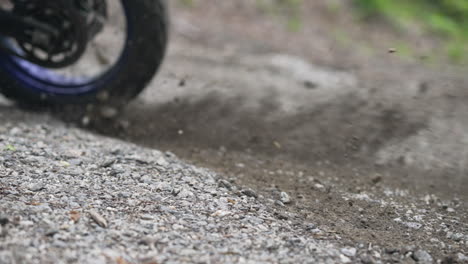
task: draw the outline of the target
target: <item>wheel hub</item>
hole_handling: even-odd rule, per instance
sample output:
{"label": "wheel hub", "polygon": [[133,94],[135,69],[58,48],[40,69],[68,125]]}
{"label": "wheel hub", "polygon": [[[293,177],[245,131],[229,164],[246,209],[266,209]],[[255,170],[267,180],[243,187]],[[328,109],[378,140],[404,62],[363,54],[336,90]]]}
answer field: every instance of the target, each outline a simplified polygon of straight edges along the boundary
{"label": "wheel hub", "polygon": [[62,68],[74,64],[85,52],[88,40],[94,37],[103,27],[102,17],[106,15],[105,0],[64,0],[60,1],[40,0],[33,1],[25,0],[15,0],[14,5],[13,12],[23,17],[30,18],[41,22],[51,26],[56,29],[57,34],[51,35],[42,34],[41,32],[32,28],[25,31],[25,38],[17,41],[23,57],[27,60],[43,67],[52,68]]}

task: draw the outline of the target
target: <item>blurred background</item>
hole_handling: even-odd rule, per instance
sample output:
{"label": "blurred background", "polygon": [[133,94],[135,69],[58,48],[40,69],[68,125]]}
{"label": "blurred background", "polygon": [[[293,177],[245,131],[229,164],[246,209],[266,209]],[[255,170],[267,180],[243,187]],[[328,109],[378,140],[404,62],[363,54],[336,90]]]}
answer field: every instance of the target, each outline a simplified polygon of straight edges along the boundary
{"label": "blurred background", "polygon": [[[177,6],[181,7],[206,10],[207,18],[211,17],[209,9],[233,10],[225,19],[236,17],[240,18],[248,14],[260,16],[264,20],[262,24],[273,24],[277,22],[282,22],[285,29],[297,35],[307,34],[311,43],[314,39],[327,38],[338,46],[343,47],[353,48],[360,52],[369,54],[381,52],[382,47],[398,51],[398,56],[407,59],[423,59],[428,63],[439,61],[461,64],[466,64],[466,54],[468,34],[468,1],[462,0],[444,0],[438,1],[422,0],[408,1],[398,0],[394,1],[376,0],[326,0],[320,1],[284,0],[227,1],[225,4],[215,1],[179,0]],[[268,32],[272,35],[270,40],[274,41],[274,32]],[[322,36],[313,36],[312,33],[322,33]],[[287,46],[293,46],[293,43],[283,43]],[[257,25],[248,25],[255,28]]]}

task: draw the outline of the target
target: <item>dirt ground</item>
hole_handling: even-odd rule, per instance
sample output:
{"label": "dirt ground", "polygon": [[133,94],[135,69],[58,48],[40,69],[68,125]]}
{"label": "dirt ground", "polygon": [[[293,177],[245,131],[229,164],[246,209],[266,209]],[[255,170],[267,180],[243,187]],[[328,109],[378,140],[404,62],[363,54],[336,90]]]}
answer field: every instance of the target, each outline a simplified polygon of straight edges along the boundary
{"label": "dirt ground", "polygon": [[[303,27],[297,32],[290,32],[282,19],[252,7],[250,1],[196,1],[193,8],[174,4],[172,11],[172,38],[169,53],[163,69],[155,80],[135,102],[131,103],[118,120],[93,124],[93,130],[143,145],[173,152],[183,159],[217,171],[235,183],[252,188],[268,199],[280,200],[280,191],[291,195],[292,203],[278,202],[276,210],[292,212],[296,216],[289,221],[312,221],[328,233],[317,237],[356,247],[381,247],[381,257],[388,262],[411,262],[414,258],[404,258],[405,254],[415,248],[424,249],[443,263],[464,262],[460,254],[468,255],[467,186],[468,144],[468,78],[461,67],[423,63],[426,55],[436,52],[431,40],[420,35],[399,35],[376,25],[357,22],[344,11],[331,11],[324,1],[308,1]],[[419,54],[411,59],[387,52],[398,39],[420,45]],[[339,32],[347,33],[337,41]]]}

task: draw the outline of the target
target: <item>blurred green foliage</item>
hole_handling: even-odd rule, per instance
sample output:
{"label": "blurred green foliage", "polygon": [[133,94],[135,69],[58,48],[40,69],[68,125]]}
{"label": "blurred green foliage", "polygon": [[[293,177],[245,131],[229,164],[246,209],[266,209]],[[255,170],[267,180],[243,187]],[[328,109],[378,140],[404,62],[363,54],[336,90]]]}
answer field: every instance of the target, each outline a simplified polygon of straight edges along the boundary
{"label": "blurred green foliage", "polygon": [[183,5],[188,7],[192,7],[194,4],[193,0],[179,0],[179,2]]}
{"label": "blurred green foliage", "polygon": [[299,31],[303,25],[300,13],[303,2],[303,0],[256,0],[257,7],[266,12],[275,14],[278,16],[282,16],[286,18],[287,25],[289,30],[294,31]]}
{"label": "blurred green foliage", "polygon": [[413,24],[418,24],[429,31],[438,34],[445,41],[447,53],[453,61],[459,61],[463,60],[468,49],[468,0],[354,0],[355,5],[358,7],[359,14],[364,18],[370,19],[375,18],[383,18],[400,27],[404,27]]}
{"label": "blurred green foliage", "polygon": [[[445,49],[445,53],[440,55],[448,58],[457,63],[461,62],[465,63],[468,62],[468,0],[350,0],[354,7],[354,13],[359,17],[366,21],[375,19],[379,19],[387,22],[399,29],[405,30],[414,26],[434,35],[439,37],[443,44]],[[251,3],[255,5],[261,11],[271,14],[285,22],[289,30],[299,32],[304,25],[304,19],[302,11],[304,7],[305,0],[252,0]],[[399,55],[405,55],[411,58],[412,51],[417,48],[404,43],[400,43]],[[339,0],[326,0],[331,11],[340,12],[348,10],[340,10]],[[198,1],[194,0],[177,0],[186,7],[192,7],[196,5]],[[335,37],[339,37],[341,42],[348,42],[345,29],[343,33],[337,33]]]}

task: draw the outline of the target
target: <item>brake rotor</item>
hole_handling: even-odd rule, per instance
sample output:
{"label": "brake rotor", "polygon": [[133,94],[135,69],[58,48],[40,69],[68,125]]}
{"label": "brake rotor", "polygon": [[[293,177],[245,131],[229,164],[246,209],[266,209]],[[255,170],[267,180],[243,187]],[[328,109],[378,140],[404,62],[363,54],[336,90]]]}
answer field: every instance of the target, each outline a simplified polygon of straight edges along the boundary
{"label": "brake rotor", "polygon": [[62,68],[73,64],[78,61],[85,51],[88,40],[94,37],[103,27],[103,20],[106,16],[106,10],[105,1],[101,0],[50,1],[44,0],[29,1],[27,0],[16,0],[13,12],[26,18],[31,18],[51,26],[57,29],[58,34],[53,36],[42,34],[33,28],[29,29],[24,32],[26,38],[17,41],[18,45],[22,52],[22,57],[31,62],[40,66],[50,68]]}

